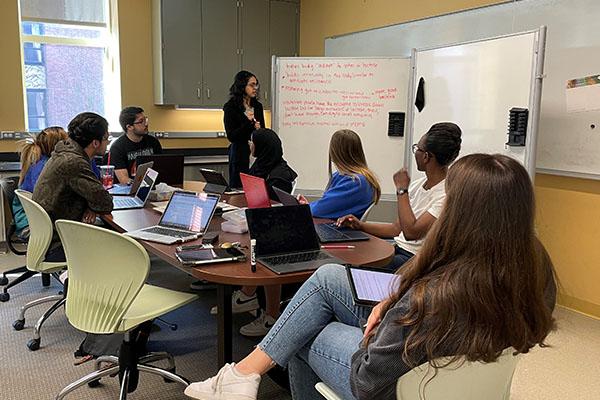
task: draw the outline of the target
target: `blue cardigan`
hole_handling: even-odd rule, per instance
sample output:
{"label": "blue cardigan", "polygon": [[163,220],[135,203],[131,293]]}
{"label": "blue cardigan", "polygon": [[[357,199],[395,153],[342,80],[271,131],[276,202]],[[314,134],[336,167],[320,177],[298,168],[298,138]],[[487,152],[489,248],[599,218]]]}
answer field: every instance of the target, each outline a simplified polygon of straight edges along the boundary
{"label": "blue cardigan", "polygon": [[342,175],[336,172],[332,176],[331,181],[322,198],[314,202],[310,203],[311,213],[316,217],[335,219],[350,214],[360,219],[373,200],[374,190],[364,176],[359,174],[355,175]]}

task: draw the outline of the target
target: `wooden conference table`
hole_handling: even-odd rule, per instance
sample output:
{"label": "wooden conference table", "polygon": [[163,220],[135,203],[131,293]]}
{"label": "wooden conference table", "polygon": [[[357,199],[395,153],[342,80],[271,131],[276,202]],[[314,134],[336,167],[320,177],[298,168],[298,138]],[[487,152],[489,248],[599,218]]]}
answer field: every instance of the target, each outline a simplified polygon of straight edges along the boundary
{"label": "wooden conference table", "polygon": [[[278,275],[257,262],[256,272],[251,272],[249,249],[249,235],[230,233],[221,231],[220,227],[223,220],[220,216],[215,216],[211,222],[209,231],[219,231],[219,243],[230,242],[240,242],[248,261],[242,262],[221,263],[190,267],[182,265],[175,256],[175,249],[178,245],[166,245],[140,240],[141,244],[151,253],[159,257],[168,263],[198,279],[203,279],[217,284],[218,330],[218,362],[220,366],[232,361],[232,314],[231,299],[233,287],[245,285],[257,286],[276,285],[301,282],[307,279],[314,271],[307,271]],[[386,265],[392,258],[394,251],[393,246],[384,240],[372,236],[370,240],[348,243],[354,245],[355,249],[331,249],[326,251],[350,264],[379,266]],[[111,215],[103,216],[103,220],[120,233],[158,224],[161,214],[148,206],[142,209],[114,211]],[[222,201],[241,207],[246,205],[244,195],[222,196]],[[200,239],[185,244],[201,244]]]}

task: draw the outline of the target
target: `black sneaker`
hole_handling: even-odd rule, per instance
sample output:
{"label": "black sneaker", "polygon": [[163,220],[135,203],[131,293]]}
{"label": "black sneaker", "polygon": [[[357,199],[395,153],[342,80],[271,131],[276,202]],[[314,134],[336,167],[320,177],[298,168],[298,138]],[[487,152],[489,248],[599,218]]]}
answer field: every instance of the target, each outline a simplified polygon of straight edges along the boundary
{"label": "black sneaker", "polygon": [[216,284],[208,282],[209,281],[203,280],[197,280],[199,281],[192,282],[190,285],[190,289],[193,290],[199,291],[200,290],[211,290],[216,289]]}

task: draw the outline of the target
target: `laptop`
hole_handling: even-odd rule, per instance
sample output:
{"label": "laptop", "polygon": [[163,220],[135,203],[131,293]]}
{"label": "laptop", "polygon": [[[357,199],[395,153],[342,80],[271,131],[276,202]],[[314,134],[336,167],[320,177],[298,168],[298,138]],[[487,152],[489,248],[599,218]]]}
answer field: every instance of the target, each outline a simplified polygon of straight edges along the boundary
{"label": "laptop", "polygon": [[145,174],[147,169],[153,167],[153,162],[143,164],[139,165],[136,171],[136,174],[132,183],[133,184],[117,184],[108,190],[109,194],[116,196],[130,196],[135,195],[140,185]]}
{"label": "laptop", "polygon": [[140,165],[153,161],[153,169],[159,173],[159,180],[155,183],[165,183],[171,186],[182,186],[184,179],[184,155],[180,154],[156,154],[152,155],[148,155],[138,156],[136,159],[136,165]]}
{"label": "laptop", "polygon": [[343,261],[320,249],[319,241],[315,231],[309,205],[307,205],[246,209],[246,215],[250,237],[256,240],[255,254],[256,260],[277,274],[283,274],[301,271],[314,270],[324,264],[333,263],[343,264]]}
{"label": "laptop", "polygon": [[240,194],[245,193],[241,190],[235,190],[231,189],[227,181],[221,172],[213,170],[201,168],[200,167],[199,171],[203,177],[206,183],[204,191],[209,193],[224,194],[232,195],[235,194]]}
{"label": "laptop", "polygon": [[152,169],[148,168],[134,196],[117,196],[113,197],[113,211],[129,209],[134,209],[143,208],[156,181],[158,173]]}
{"label": "laptop", "polygon": [[187,192],[183,191],[176,191],[173,194],[163,213],[158,225],[153,226],[124,233],[126,235],[139,239],[166,244],[172,244],[180,242],[184,242],[197,239],[204,234],[208,227],[216,209],[220,196],[215,194]]}
{"label": "laptop", "polygon": [[333,222],[329,223],[321,223],[315,224],[315,229],[321,243],[328,243],[369,240],[369,236],[364,233],[364,232],[343,227],[339,227]]}
{"label": "laptop", "polygon": [[242,173],[240,173],[240,176],[248,208],[267,208],[271,206],[271,204],[267,189],[265,179]]}
{"label": "laptop", "polygon": [[273,187],[273,189],[278,198],[280,203],[285,206],[291,206],[298,205],[300,204],[297,198],[294,196],[276,187]]}

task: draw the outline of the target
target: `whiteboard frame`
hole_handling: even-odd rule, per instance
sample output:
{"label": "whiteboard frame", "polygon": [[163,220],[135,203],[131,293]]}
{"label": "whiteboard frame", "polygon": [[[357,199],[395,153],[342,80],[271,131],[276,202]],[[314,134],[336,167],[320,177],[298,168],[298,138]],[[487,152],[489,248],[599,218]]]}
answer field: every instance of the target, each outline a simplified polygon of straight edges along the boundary
{"label": "whiteboard frame", "polygon": [[[535,177],[536,169],[535,165],[537,148],[537,138],[540,116],[542,85],[544,77],[544,62],[547,27],[542,26],[537,29],[469,41],[422,48],[413,48],[411,52],[411,78],[409,82],[409,95],[407,103],[407,133],[406,138],[412,142],[414,139],[414,105],[416,98],[415,84],[416,80],[416,68],[418,52],[421,52],[453,47],[531,34],[535,34],[534,43],[533,54],[532,54],[534,65],[532,69],[532,80],[533,87],[530,92],[527,137],[529,141],[529,145],[526,149],[525,160],[525,167],[533,183]],[[406,146],[405,151],[405,162],[410,159],[410,146]],[[412,162],[408,162],[409,171],[412,175]]]}

